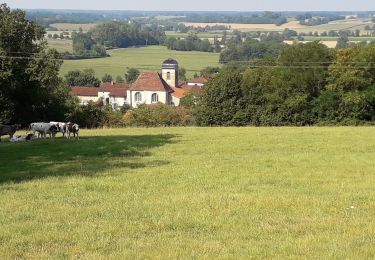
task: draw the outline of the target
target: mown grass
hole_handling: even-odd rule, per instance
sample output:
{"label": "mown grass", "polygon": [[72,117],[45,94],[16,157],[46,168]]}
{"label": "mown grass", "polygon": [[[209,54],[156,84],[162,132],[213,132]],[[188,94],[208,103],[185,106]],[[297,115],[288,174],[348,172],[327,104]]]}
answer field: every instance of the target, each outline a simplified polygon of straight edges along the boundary
{"label": "mown grass", "polygon": [[57,40],[52,39],[48,39],[48,46],[49,48],[53,48],[62,53],[64,52],[68,52],[72,53],[73,49],[73,44],[72,40],[65,40],[55,39]]}
{"label": "mown grass", "polygon": [[92,68],[100,78],[107,73],[111,75],[115,78],[119,75],[124,76],[124,75],[128,68],[136,68],[142,71],[146,70],[161,71],[161,65],[164,60],[168,58],[174,58],[179,62],[179,66],[185,68],[187,71],[187,76],[192,77],[195,73],[199,73],[204,68],[208,66],[219,66],[219,53],[212,53],[192,51],[190,52],[169,50],[163,46],[150,46],[146,47],[142,47],[121,49],[116,49],[108,51],[110,57],[97,59],[75,60],[69,60],[65,61],[60,72],[61,75],[65,75],[69,70]]}
{"label": "mown grass", "polygon": [[88,31],[97,25],[93,23],[83,24],[65,23],[53,23],[55,24],[50,24],[50,27],[53,27],[59,29],[57,30],[68,31],[78,31],[81,29],[84,31]]}
{"label": "mown grass", "polygon": [[82,140],[51,140],[17,144],[0,143],[0,194],[2,201],[0,208],[0,258],[126,258],[130,259],[149,258],[169,259],[182,258],[220,258],[224,259],[275,258],[363,259],[375,257],[375,189],[375,149],[374,128],[198,128],[114,129],[82,131]]}

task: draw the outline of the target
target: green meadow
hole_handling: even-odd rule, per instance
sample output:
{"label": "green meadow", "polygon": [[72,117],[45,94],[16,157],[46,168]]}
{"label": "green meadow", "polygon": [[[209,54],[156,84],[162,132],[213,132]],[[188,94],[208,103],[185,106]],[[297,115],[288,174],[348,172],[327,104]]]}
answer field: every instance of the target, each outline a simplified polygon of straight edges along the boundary
{"label": "green meadow", "polygon": [[[96,76],[100,78],[107,73],[111,75],[115,78],[120,75],[124,76],[125,72],[130,68],[136,68],[142,71],[146,70],[161,71],[161,65],[164,60],[168,58],[175,58],[179,63],[179,65],[187,70],[187,76],[192,77],[195,73],[199,74],[202,69],[208,66],[219,66],[219,53],[212,53],[192,51],[189,52],[169,50],[163,46],[150,46],[146,47],[139,47],[115,49],[107,51],[110,57],[94,59],[72,60],[65,60],[60,71],[62,76],[71,70],[92,68],[96,72]],[[68,40],[54,40],[49,42],[49,48],[55,48],[60,51],[72,51],[72,42]]]}
{"label": "green meadow", "polygon": [[324,259],[373,259],[375,255],[375,128],[369,127],[246,128],[146,128],[82,130],[81,140],[36,140],[26,143],[9,143],[4,136],[0,148],[0,259],[40,259],[71,258],[100,259],[106,258],[125,259],[155,258],[160,259],[192,258],[223,259],[275,258]]}

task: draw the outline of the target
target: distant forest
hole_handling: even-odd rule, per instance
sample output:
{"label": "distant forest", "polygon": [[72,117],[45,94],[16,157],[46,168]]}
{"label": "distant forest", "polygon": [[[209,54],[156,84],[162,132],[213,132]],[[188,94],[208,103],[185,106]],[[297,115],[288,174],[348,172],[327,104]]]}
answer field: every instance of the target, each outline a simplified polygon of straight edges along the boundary
{"label": "distant forest", "polygon": [[[93,11],[71,10],[27,10],[27,18],[31,20],[36,21],[43,26],[47,28],[50,24],[57,23],[94,23],[110,21],[127,21],[132,20],[143,21],[147,21],[146,17],[151,19],[162,16],[170,16],[169,21],[180,22],[199,22],[208,23],[208,22],[219,23],[268,24],[269,23],[280,25],[287,22],[287,17],[293,17],[302,22],[302,17],[306,16],[306,12],[201,12],[165,11]],[[375,15],[375,11],[367,11],[365,12],[309,12],[307,19],[314,17],[321,17],[322,19],[318,21],[314,20],[310,23],[323,22],[340,19],[346,15],[351,15],[355,14],[361,18],[367,18]],[[159,23],[163,23],[161,19]]]}

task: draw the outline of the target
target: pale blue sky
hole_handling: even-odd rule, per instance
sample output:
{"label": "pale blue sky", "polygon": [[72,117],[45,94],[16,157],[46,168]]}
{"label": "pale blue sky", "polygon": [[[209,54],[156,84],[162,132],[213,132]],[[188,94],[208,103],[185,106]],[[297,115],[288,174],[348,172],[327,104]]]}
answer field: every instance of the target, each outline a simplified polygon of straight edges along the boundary
{"label": "pale blue sky", "polygon": [[108,10],[137,10],[182,11],[196,11],[200,10],[205,11],[261,11],[267,10],[274,11],[319,11],[323,10],[334,11],[345,11],[349,10],[358,11],[371,11],[375,10],[375,0],[228,0],[153,0],[5,0],[7,4],[13,8],[37,9],[75,9]]}

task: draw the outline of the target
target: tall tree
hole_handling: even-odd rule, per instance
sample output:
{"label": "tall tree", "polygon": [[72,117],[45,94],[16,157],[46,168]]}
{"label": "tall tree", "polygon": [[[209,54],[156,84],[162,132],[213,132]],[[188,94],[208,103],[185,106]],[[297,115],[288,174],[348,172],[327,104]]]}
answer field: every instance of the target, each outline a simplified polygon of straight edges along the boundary
{"label": "tall tree", "polygon": [[129,68],[131,69],[128,69],[125,75],[126,82],[128,83],[132,83],[137,80],[138,76],[139,76],[140,72],[138,69],[134,68]]}
{"label": "tall tree", "polygon": [[65,110],[64,109],[65,102],[69,97],[69,89],[64,85],[62,80],[59,76],[59,70],[62,62],[58,53],[56,50],[47,50],[47,44],[44,38],[45,32],[42,27],[35,23],[30,21],[25,18],[25,12],[21,10],[12,10],[5,4],[0,4],[0,120],[4,123],[14,122],[16,123],[27,124],[34,120],[46,120],[50,119],[63,120]]}
{"label": "tall tree", "polygon": [[222,72],[211,80],[209,82],[205,87],[205,91],[199,101],[198,99],[198,104],[194,112],[199,125],[242,125],[246,122],[242,116],[243,100],[243,96],[241,88],[241,84],[242,76],[240,72],[235,70],[227,70]]}
{"label": "tall tree", "polygon": [[111,82],[113,81],[113,77],[111,75],[107,74],[105,74],[102,79],[103,84],[104,83]]}
{"label": "tall tree", "polygon": [[66,81],[68,85],[72,87],[75,86],[97,87],[99,87],[101,83],[101,82],[95,75],[95,73],[93,69],[86,69],[82,71],[81,70],[77,70],[69,71],[65,76]]}

